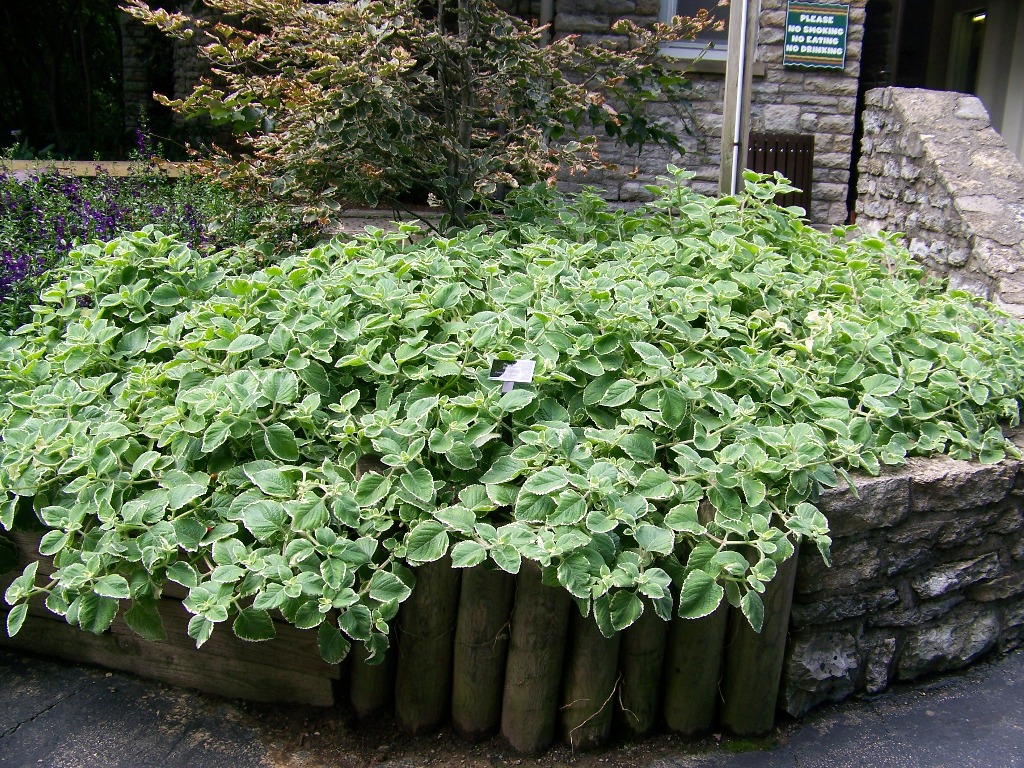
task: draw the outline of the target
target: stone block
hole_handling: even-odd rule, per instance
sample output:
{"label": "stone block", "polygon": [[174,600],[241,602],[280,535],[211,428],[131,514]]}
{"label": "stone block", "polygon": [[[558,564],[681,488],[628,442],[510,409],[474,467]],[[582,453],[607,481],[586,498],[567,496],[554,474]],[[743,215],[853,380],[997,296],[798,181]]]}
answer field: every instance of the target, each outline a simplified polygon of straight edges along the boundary
{"label": "stone block", "polygon": [[982,465],[945,458],[927,460],[911,459],[906,464],[912,475],[910,504],[912,511],[957,511],[993,504],[1005,499],[1014,485],[1020,462],[1010,461],[992,465]]}
{"label": "stone block", "polygon": [[901,680],[913,680],[927,673],[960,668],[975,660],[995,646],[1000,632],[1000,618],[996,609],[986,606],[975,606],[970,604],[927,625],[913,629],[905,634],[896,666],[896,677]]}
{"label": "stone block", "polygon": [[967,120],[981,120],[989,123],[989,115],[983,104],[977,97],[962,95],[956,101],[956,105],[953,114],[956,118]]}
{"label": "stone block", "polygon": [[580,14],[591,14],[617,17],[628,14],[632,14],[636,12],[636,3],[632,0],[575,0],[575,11]]}
{"label": "stone block", "polygon": [[861,667],[861,662],[855,635],[848,631],[837,631],[821,634],[817,633],[802,636],[798,633],[791,639],[784,668],[780,697],[780,707],[792,716],[800,717],[816,705],[826,701],[840,700],[852,694],[856,689]]}
{"label": "stone block", "polygon": [[766,132],[793,133],[798,132],[800,128],[801,109],[798,105],[776,104],[769,104],[764,107],[763,118]]}
{"label": "stone block", "polygon": [[555,26],[560,33],[595,33],[608,32],[610,27],[609,17],[603,16],[578,14],[558,13],[555,18]]}
{"label": "stone block", "polygon": [[982,581],[994,578],[1002,572],[997,553],[993,552],[980,557],[940,565],[918,576],[911,581],[911,586],[918,597],[925,600],[943,596],[950,592],[959,590]]}
{"label": "stone block", "polygon": [[646,202],[652,200],[654,196],[649,191],[645,189],[645,183],[634,181],[629,181],[622,184],[619,188],[618,200],[629,202]]}
{"label": "stone block", "polygon": [[873,694],[883,691],[888,685],[897,647],[896,637],[889,636],[879,638],[870,645],[867,656],[865,675],[865,687],[868,692]]}
{"label": "stone block", "polygon": [[794,602],[791,611],[791,621],[794,627],[799,627],[832,623],[865,616],[895,606],[899,601],[899,597],[895,589],[888,585],[878,589],[830,596],[821,596],[806,602]]}
{"label": "stone block", "polygon": [[964,266],[970,258],[970,250],[965,247],[956,247],[958,248],[953,248],[948,251],[947,262],[951,267],[957,267]]}
{"label": "stone block", "polygon": [[1024,596],[1024,570],[1014,570],[984,584],[978,584],[969,588],[966,593],[971,600],[982,602],[987,602],[1015,597]]}
{"label": "stone block", "polygon": [[963,548],[976,546],[986,538],[987,527],[996,519],[997,515],[994,510],[979,510],[979,518],[972,515],[958,516],[944,524],[936,535],[934,543],[937,549]]}
{"label": "stone block", "polygon": [[819,501],[819,508],[829,521],[833,537],[842,537],[872,529],[889,528],[905,520],[910,511],[910,477],[903,473],[874,477],[859,477],[855,479],[857,495],[844,486],[824,491]]}
{"label": "stone block", "polygon": [[911,602],[904,602],[900,605],[877,613],[870,617],[868,623],[872,627],[916,627],[944,616],[957,606],[965,602],[965,597],[959,594],[955,594],[941,599],[918,604]]}
{"label": "stone block", "polygon": [[1005,510],[999,514],[988,530],[992,533],[998,534],[1006,536],[1017,534],[1024,530],[1024,511],[1017,504]]}
{"label": "stone block", "polygon": [[876,577],[882,570],[882,557],[876,540],[871,538],[855,540],[840,540],[833,543],[832,556],[834,567],[828,568],[819,557],[802,557],[799,562],[795,590],[795,594],[811,594],[822,591],[843,591],[855,585],[861,585]]}

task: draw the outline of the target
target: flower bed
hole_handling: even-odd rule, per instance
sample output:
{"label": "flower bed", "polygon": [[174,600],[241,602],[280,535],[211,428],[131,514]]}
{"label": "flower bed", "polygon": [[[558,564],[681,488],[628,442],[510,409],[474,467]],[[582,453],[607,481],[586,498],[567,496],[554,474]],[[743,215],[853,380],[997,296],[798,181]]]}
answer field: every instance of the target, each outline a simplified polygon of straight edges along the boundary
{"label": "flower bed", "polygon": [[[7,590],[9,632],[19,631],[33,597],[81,629],[104,633],[127,602],[124,623],[145,638],[165,635],[159,601],[170,583],[187,590],[188,634],[202,647],[220,624],[251,642],[275,637],[279,617],[301,629],[314,629],[326,661],[342,662],[355,642],[369,662],[387,660],[395,616],[411,617],[397,655],[397,716],[413,732],[445,716],[449,675],[433,640],[453,626],[459,591],[452,569],[488,568],[517,576],[550,617],[574,615],[574,658],[616,658],[617,634],[652,618],[677,619],[687,648],[722,648],[725,604],[780,655],[795,543],[829,558],[829,526],[816,501],[855,470],[874,474],[915,454],[943,453],[994,463],[1019,453],[1001,429],[1019,420],[1024,329],[963,293],[941,293],[890,240],[820,234],[769,201],[789,185],[751,175],[745,196],[710,200],[672,184],[647,209],[613,214],[593,195],[568,204],[543,189],[520,194],[500,225],[427,239],[413,226],[328,243],[253,272],[232,253],[201,255],[152,229],[80,250],[67,276],[46,291],[33,321],[0,345],[1,524],[38,521],[48,528],[38,547],[58,568],[45,584],[31,565]],[[518,642],[515,619],[500,718],[527,751],[551,739],[559,676],[542,665],[562,663],[556,621],[528,620]],[[592,709],[568,710],[601,740],[600,710],[611,682],[585,672],[608,665],[593,663],[567,673]],[[491,378],[519,360],[523,384],[507,387]],[[770,692],[779,667],[749,673]],[[764,730],[764,719],[739,716],[734,730]],[[763,649],[747,652],[753,671],[774,655]],[[748,677],[736,673],[726,687],[750,689]],[[553,681],[555,691],[531,689],[527,680]]]}

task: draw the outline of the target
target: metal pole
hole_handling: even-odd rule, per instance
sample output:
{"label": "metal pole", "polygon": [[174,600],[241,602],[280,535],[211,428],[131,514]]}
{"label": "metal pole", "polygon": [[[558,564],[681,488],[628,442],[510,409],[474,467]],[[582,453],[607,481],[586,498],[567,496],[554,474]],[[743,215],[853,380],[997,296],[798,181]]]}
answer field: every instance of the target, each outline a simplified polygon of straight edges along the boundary
{"label": "metal pole", "polygon": [[745,158],[749,128],[750,94],[759,23],[760,0],[733,0],[730,8],[728,50],[723,115],[720,182],[719,186],[720,194],[736,194]]}

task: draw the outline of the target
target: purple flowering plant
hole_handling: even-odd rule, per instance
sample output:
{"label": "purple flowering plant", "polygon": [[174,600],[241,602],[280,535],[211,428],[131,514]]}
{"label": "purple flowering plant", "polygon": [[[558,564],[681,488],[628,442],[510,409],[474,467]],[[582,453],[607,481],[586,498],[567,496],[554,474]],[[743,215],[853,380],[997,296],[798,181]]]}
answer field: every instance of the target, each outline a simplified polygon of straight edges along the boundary
{"label": "purple flowering plant", "polygon": [[150,223],[176,235],[198,251],[208,251],[245,241],[260,212],[239,207],[234,195],[205,180],[190,176],[172,180],[158,170],[146,137],[140,133],[138,152],[132,154],[136,164],[130,176],[120,178],[99,170],[95,177],[66,176],[52,170],[23,176],[0,171],[0,330],[11,331],[29,318],[31,305],[35,303],[50,271],[62,264],[75,245],[98,240],[108,240],[125,231],[135,231]]}

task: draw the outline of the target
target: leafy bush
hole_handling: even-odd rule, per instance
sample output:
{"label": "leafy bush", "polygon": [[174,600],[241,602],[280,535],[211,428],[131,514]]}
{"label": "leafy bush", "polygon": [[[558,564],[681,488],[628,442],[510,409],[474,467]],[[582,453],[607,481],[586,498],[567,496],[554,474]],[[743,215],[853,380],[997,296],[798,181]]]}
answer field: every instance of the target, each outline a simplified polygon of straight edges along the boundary
{"label": "leafy bush", "polygon": [[344,203],[397,204],[410,189],[431,193],[459,227],[465,224],[468,203],[480,196],[491,196],[498,188],[544,179],[559,170],[597,166],[595,127],[639,150],[646,142],[664,142],[682,152],[675,133],[646,112],[647,103],[662,99],[670,109],[683,107],[689,83],[659,55],[661,41],[693,36],[710,23],[706,13],[646,31],[625,20],[614,25],[625,50],[602,45],[580,45],[574,36],[543,45],[543,31],[483,0],[443,0],[427,4],[414,0],[312,3],[292,0],[203,0],[206,7],[190,14],[153,8],[142,0],[126,0],[126,11],[197,49],[214,72],[185,99],[165,102],[187,117],[209,117],[215,126],[231,126],[246,153],[240,160],[211,169],[237,188],[283,205],[271,227],[287,230],[299,220],[314,230],[329,223]]}
{"label": "leafy bush", "polygon": [[195,176],[172,180],[141,161],[135,174],[121,179],[102,172],[91,178],[80,178],[47,171],[23,179],[0,171],[0,293],[0,330],[10,330],[29,318],[29,307],[37,301],[40,288],[48,281],[47,272],[64,261],[70,251],[80,243],[98,239],[108,240],[121,231],[138,229],[148,223],[178,234],[191,246],[205,251],[244,240],[259,211],[239,208],[235,196]]}
{"label": "leafy bush", "polygon": [[[423,240],[414,226],[330,242],[248,275],[227,252],[204,257],[152,228],[80,250],[67,274],[46,292],[34,322],[0,343],[1,521],[5,529],[34,514],[47,529],[39,549],[58,566],[49,584],[37,584],[34,564],[8,590],[10,633],[19,630],[30,595],[46,593],[48,607],[86,630],[103,631],[128,599],[127,623],[146,638],[162,636],[155,601],[168,580],[188,587],[189,633],[201,645],[220,622],[250,641],[273,636],[272,609],[301,628],[317,628],[324,658],[338,662],[355,640],[365,642],[376,659],[387,646],[388,625],[416,582],[410,567],[449,555],[457,568],[485,563],[515,573],[524,558],[539,563],[608,634],[628,626],[649,606],[661,616],[701,617],[728,598],[758,629],[763,621],[762,591],[802,536],[828,556],[828,525],[814,502],[853,468],[873,473],[916,452],[997,461],[1015,450],[1003,437],[1001,424],[1017,424],[1024,383],[1024,328],[963,293],[941,293],[889,239],[818,233],[768,200],[789,185],[749,175],[746,195],[713,200],[671,185],[647,209],[612,213],[592,194],[570,204],[544,189],[519,195],[503,224]],[[534,359],[533,383],[504,393],[488,375],[493,360]]]}

